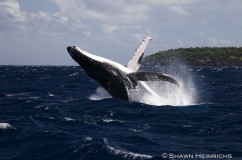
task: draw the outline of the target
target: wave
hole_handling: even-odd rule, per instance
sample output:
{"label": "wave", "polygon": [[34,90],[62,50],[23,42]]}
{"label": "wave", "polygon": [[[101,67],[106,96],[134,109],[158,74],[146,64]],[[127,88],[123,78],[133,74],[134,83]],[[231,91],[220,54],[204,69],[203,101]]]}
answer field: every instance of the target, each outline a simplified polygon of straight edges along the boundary
{"label": "wave", "polygon": [[11,124],[7,123],[0,123],[0,129],[13,129],[14,128]]}
{"label": "wave", "polygon": [[26,96],[30,94],[28,93],[5,93],[5,96],[7,97],[11,97],[22,96]]}
{"label": "wave", "polygon": [[67,76],[71,77],[75,76],[79,74],[79,72],[75,72],[75,73],[70,74]]}
{"label": "wave", "polygon": [[94,139],[91,137],[84,137],[83,140],[86,141],[92,141]]}
{"label": "wave", "polygon": [[68,122],[72,121],[72,122],[76,120],[68,117],[63,118],[66,120],[64,121],[70,121]]}
{"label": "wave", "polygon": [[51,97],[55,96],[55,95],[49,92],[48,91],[48,96]]}
{"label": "wave", "polygon": [[106,147],[111,154],[122,156],[123,158],[134,159],[134,160],[138,158],[141,159],[149,159],[153,158],[153,156],[144,154],[136,153],[129,151],[126,150],[121,148],[115,148],[109,144],[108,140],[105,138],[104,137],[104,142],[106,146]]}
{"label": "wave", "polygon": [[114,122],[124,123],[125,122],[121,120],[107,119],[103,119],[103,122],[107,123]]}
{"label": "wave", "polygon": [[131,128],[129,128],[130,131],[137,132],[142,132],[143,130]]}

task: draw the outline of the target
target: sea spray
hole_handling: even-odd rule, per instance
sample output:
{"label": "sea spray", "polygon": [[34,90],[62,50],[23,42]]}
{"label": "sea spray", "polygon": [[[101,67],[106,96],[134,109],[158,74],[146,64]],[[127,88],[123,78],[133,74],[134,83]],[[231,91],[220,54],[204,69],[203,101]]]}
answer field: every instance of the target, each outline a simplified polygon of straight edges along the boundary
{"label": "sea spray", "polygon": [[194,105],[195,103],[196,95],[195,88],[192,82],[193,81],[188,81],[182,80],[178,78],[179,86],[179,87],[173,84],[171,84],[168,82],[147,82],[152,89],[159,95],[159,98],[153,100],[149,98],[146,98],[149,96],[144,97],[143,102],[148,104],[155,105],[160,105],[160,106],[164,105],[179,106],[183,106]]}
{"label": "sea spray", "polygon": [[176,65],[173,65],[165,67],[153,67],[148,69],[151,71],[158,72],[162,72],[172,76],[173,77],[179,82],[179,86],[173,84],[168,82],[162,81],[150,81],[146,82],[152,90],[158,94],[159,98],[152,97],[148,95],[144,96],[145,97],[140,97],[140,101],[147,104],[162,106],[164,105],[177,106],[182,106],[195,105],[196,103],[197,97],[196,88],[194,84],[193,76],[188,67],[180,62],[177,62]]}
{"label": "sea spray", "polygon": [[[179,86],[176,85],[168,82],[162,81],[146,81],[142,83],[144,83],[150,87],[158,96],[150,95],[146,90],[139,82],[137,86],[133,89],[129,89],[128,92],[132,102],[133,101],[143,103],[151,105],[160,106],[168,105],[173,106],[185,106],[192,105],[196,104],[197,94],[196,95],[196,90],[192,76],[191,72],[189,72],[189,69],[184,65],[181,65],[177,66],[169,67],[161,68],[163,67],[155,68],[150,68],[149,71],[159,72],[163,72],[169,75],[171,75],[179,82]],[[111,97],[105,89],[101,87],[98,87],[95,92],[95,93],[88,97],[92,100],[100,100],[108,98],[112,98]]]}
{"label": "sea spray", "polygon": [[93,94],[88,98],[91,100],[100,100],[104,99],[111,98],[111,96],[104,88],[100,86],[100,87],[97,88],[94,94]]}

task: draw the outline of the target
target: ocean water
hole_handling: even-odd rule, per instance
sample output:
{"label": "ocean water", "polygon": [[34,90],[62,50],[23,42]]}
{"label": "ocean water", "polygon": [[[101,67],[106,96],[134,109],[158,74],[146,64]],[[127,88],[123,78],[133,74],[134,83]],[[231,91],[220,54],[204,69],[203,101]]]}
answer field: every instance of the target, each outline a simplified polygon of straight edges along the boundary
{"label": "ocean water", "polygon": [[176,68],[160,67],[147,67],[141,69],[161,71],[170,74],[178,79],[180,84],[179,88],[163,83],[153,82],[149,84],[162,98],[158,101],[146,96],[145,100],[139,91],[133,91],[134,97],[137,102],[128,102],[112,98],[101,88],[99,84],[88,77],[80,67],[23,66],[0,66],[0,160],[49,160],[53,159],[90,160],[134,160],[149,159],[153,160],[170,159],[242,159],[242,68],[230,67],[180,67]]}

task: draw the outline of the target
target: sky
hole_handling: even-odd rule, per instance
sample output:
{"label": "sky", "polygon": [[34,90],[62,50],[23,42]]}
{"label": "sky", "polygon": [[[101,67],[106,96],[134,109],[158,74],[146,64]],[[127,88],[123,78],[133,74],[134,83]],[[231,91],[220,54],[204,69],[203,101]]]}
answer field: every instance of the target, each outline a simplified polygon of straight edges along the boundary
{"label": "sky", "polygon": [[229,46],[242,47],[242,0],[101,0],[0,0],[0,65],[77,65],[67,52],[66,47],[72,45],[76,45],[89,52],[118,62],[124,65],[129,61],[142,40],[147,36],[151,36],[152,40],[145,51],[145,56],[163,50],[185,47],[225,47]]}

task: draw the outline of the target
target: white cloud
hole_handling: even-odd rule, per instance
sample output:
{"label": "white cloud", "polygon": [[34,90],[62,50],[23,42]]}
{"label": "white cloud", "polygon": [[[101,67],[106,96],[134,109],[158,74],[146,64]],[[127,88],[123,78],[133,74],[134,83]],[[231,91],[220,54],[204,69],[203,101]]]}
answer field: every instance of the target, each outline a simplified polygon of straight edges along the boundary
{"label": "white cloud", "polygon": [[104,25],[103,28],[104,32],[108,34],[108,35],[112,35],[113,33],[119,29],[121,28],[117,25]]}
{"label": "white cloud", "polygon": [[59,14],[61,15],[65,15],[69,17],[85,20],[93,20],[100,21],[104,23],[114,24],[132,24],[146,21],[148,18],[148,13],[150,9],[151,8],[147,5],[139,3],[125,3],[121,0],[112,1],[114,0],[99,1],[87,0],[80,0],[78,1],[74,0],[66,1],[56,0],[52,0],[59,8],[60,9]]}
{"label": "white cloud", "polygon": [[86,37],[89,37],[93,34],[91,32],[87,31],[83,32],[82,35]]}
{"label": "white cloud", "polygon": [[180,6],[173,6],[175,5],[169,7],[170,12],[171,11],[179,14],[180,15],[187,16],[191,16],[191,14],[182,7]]}
{"label": "white cloud", "polygon": [[10,17],[13,21],[18,22],[24,22],[25,20],[25,13],[20,10],[20,6],[18,2],[14,0],[6,0],[8,1],[4,1],[0,2],[0,16],[3,18],[8,18]]}
{"label": "white cloud", "polygon": [[142,0],[143,2],[154,5],[175,5],[186,4],[190,4],[200,1],[198,0]]}
{"label": "white cloud", "polygon": [[59,30],[56,28],[61,28],[63,27],[59,24],[62,24],[68,21],[68,17],[66,16],[61,15],[57,13],[45,12],[39,12],[41,11],[35,12],[25,11],[21,9],[21,5],[19,4],[20,2],[16,0],[5,0],[2,2],[0,2],[0,16],[1,20],[0,23],[0,27],[2,27],[2,32],[8,33],[11,32],[14,34],[14,32],[28,36],[32,34],[40,33],[44,33],[48,32],[53,33],[54,30]]}
{"label": "white cloud", "polygon": [[226,47],[231,45],[231,41],[224,39],[218,39],[214,37],[209,37],[208,39],[211,46],[226,46]]}
{"label": "white cloud", "polygon": [[[67,58],[67,63],[74,64],[67,54],[65,49],[66,45],[76,44],[93,53],[105,53],[104,57],[116,60],[125,64],[132,55],[130,55],[140,42],[146,36],[153,36],[153,41],[147,49],[153,49],[145,53],[152,53],[160,50],[179,47],[193,46],[222,45],[241,45],[241,31],[242,21],[238,21],[242,14],[240,0],[228,1],[224,1],[216,0],[212,1],[208,0],[107,0],[103,1],[91,0],[48,0],[48,4],[42,6],[53,5],[46,9],[27,9],[28,5],[24,7],[20,0],[0,0],[0,63],[5,63],[5,59],[10,59],[8,54],[2,56],[4,52],[13,54],[17,50],[26,57],[30,57],[34,58],[42,55],[48,57],[48,53],[65,64]],[[28,61],[19,56],[23,63]],[[50,64],[55,58],[48,58]],[[10,49],[13,44],[17,48]],[[214,8],[214,4],[220,4]],[[43,60],[41,63],[46,64]],[[53,8],[53,10],[47,10]]]}

